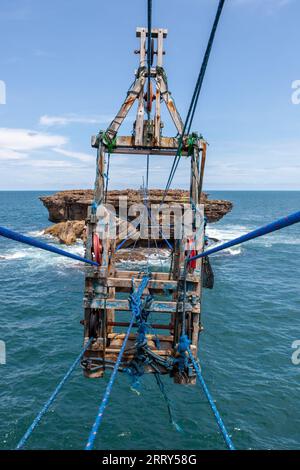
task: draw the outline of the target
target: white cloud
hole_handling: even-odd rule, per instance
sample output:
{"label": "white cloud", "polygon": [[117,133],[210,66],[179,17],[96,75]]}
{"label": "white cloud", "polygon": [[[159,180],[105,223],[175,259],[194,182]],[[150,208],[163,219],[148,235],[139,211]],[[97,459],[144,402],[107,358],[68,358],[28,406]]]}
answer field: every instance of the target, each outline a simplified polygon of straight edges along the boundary
{"label": "white cloud", "polygon": [[93,158],[93,155],[80,152],[66,150],[61,148],[53,148],[53,149],[55,152],[65,156],[77,159],[83,162],[87,162],[90,163],[95,162],[95,155]]}
{"label": "white cloud", "polygon": [[[1,186],[18,184],[22,188],[26,181],[31,181],[33,188],[36,180],[43,181],[41,175],[45,175],[49,169],[53,170],[49,173],[48,180],[50,181],[50,173],[53,181],[53,188],[60,177],[64,169],[69,169],[68,175],[73,175],[79,172],[81,174],[88,170],[94,173],[95,167],[96,155],[69,150],[65,147],[69,141],[67,137],[60,135],[27,129],[11,128],[0,128],[0,144]],[[11,165],[15,165],[13,175],[11,172]],[[19,174],[20,181],[16,182],[16,174]],[[18,160],[18,165],[13,164]],[[7,177],[4,176],[6,171]],[[59,159],[58,154],[61,156]]]}
{"label": "white cloud", "polygon": [[1,149],[0,147],[0,160],[17,160],[24,159],[27,155],[26,153],[18,152],[15,151],[10,149]]}
{"label": "white cloud", "polygon": [[106,123],[108,124],[112,121],[113,117],[109,115],[91,116],[93,117],[74,115],[70,115],[54,116],[42,115],[39,121],[40,125],[49,127],[56,126],[65,126],[71,124],[102,124]]}
{"label": "white cloud", "polygon": [[282,189],[299,189],[300,175],[300,141],[276,141],[264,143],[248,142],[239,142],[222,142],[222,144],[212,146],[209,151],[206,169],[205,183],[206,187],[217,188],[258,189],[271,189],[275,188]]}
{"label": "white cloud", "polygon": [[44,148],[59,147],[67,143],[68,139],[64,136],[54,135],[46,133],[42,133],[26,129],[6,128],[0,128],[0,153],[7,152],[8,158],[13,156],[15,152],[21,152],[26,153],[35,150],[40,150]]}
{"label": "white cloud", "polygon": [[[50,168],[58,170],[64,168],[70,167],[73,165],[69,162],[64,160],[46,159],[41,158],[41,156],[45,151],[50,152],[55,148],[59,150],[60,146],[65,145],[68,141],[67,137],[45,133],[38,132],[26,129],[6,128],[0,128],[0,150],[1,172],[9,163],[17,160],[22,161],[22,168],[25,166],[33,167],[37,169]],[[26,173],[25,171],[24,176],[25,178]]]}
{"label": "white cloud", "polygon": [[72,162],[68,162],[63,160],[54,160],[40,159],[36,160],[30,159],[31,160],[26,160],[24,163],[33,167],[40,168],[53,168],[58,169],[73,168]]}
{"label": "white cloud", "polygon": [[[31,166],[37,168],[51,168],[55,169],[66,168],[84,168],[83,163],[93,167],[96,159],[96,155],[74,151],[63,148],[70,140],[64,136],[24,129],[8,128],[0,128],[0,158],[2,169],[4,164],[17,160],[22,160],[22,165]],[[55,158],[55,153],[68,158],[59,160]],[[54,158],[51,160],[51,152]],[[70,158],[78,161],[70,161]]]}

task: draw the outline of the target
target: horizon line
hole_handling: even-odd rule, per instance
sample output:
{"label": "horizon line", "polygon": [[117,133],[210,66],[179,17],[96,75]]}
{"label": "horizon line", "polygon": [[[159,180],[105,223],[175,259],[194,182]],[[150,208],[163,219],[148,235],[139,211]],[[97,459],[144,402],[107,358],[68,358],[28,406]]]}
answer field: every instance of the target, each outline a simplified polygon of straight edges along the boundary
{"label": "horizon line", "polygon": [[[227,189],[214,188],[212,189],[204,189],[203,192],[206,193],[210,191],[221,192],[275,192],[273,191],[280,192],[300,192],[300,188],[298,189],[282,189],[278,188],[262,189]],[[0,189],[0,192],[46,192],[55,192],[72,191],[76,191],[80,190],[84,191],[93,190],[93,188],[73,188],[71,189]],[[134,190],[134,189],[138,190],[138,188],[124,188],[116,189],[118,188],[113,188],[107,191],[117,191],[115,190],[125,191],[126,189],[130,190]],[[149,188],[149,190],[159,190],[164,188],[160,188],[154,187],[156,188]],[[169,188],[175,190],[184,190],[184,188]]]}

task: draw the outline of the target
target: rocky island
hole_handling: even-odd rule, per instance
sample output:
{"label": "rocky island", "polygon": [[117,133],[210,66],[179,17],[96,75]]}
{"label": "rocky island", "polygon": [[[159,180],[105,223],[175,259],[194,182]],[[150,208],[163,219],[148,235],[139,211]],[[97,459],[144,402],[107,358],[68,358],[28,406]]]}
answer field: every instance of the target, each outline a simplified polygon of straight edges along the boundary
{"label": "rocky island", "polygon": [[[44,230],[45,234],[49,234],[58,238],[62,244],[71,244],[75,243],[77,239],[85,239],[85,220],[87,216],[88,207],[91,203],[93,198],[93,190],[69,190],[58,192],[52,195],[40,197],[40,199],[49,212],[49,220],[55,224]],[[204,209],[208,222],[217,222],[231,210],[233,206],[231,202],[226,200],[210,200],[207,194],[203,194],[202,202],[204,205]],[[127,195],[128,201],[128,205],[142,202],[141,192],[137,190],[128,189],[126,190],[114,190],[108,191],[107,203],[113,205],[118,216],[118,208],[119,198]],[[187,204],[189,201],[189,191],[176,189],[169,190],[165,199],[165,204]],[[151,189],[149,192],[149,200],[150,204],[159,204],[162,198],[163,190]]]}

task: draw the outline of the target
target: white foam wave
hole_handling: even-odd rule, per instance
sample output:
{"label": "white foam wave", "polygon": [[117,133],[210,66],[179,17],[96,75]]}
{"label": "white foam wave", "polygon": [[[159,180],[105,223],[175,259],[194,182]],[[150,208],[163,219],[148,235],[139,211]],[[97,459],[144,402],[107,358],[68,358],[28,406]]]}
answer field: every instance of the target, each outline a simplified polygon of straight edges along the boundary
{"label": "white foam wave", "polygon": [[[232,240],[241,236],[253,230],[258,227],[253,226],[237,225],[227,225],[219,227],[208,225],[206,232],[207,236],[218,241],[216,246],[222,243]],[[287,234],[283,232],[278,232],[271,234],[249,241],[249,243],[257,243],[255,244],[269,248],[276,244],[289,245],[300,245],[300,238],[298,233],[296,234],[291,233]],[[224,251],[231,252],[230,254],[234,255],[238,254],[242,251],[241,247],[238,246]]]}
{"label": "white foam wave", "polygon": [[[208,225],[206,231],[207,237],[217,240],[217,241],[213,246],[215,247],[220,245],[225,242],[235,239],[246,233],[250,230],[249,227],[242,225],[234,225],[218,227]],[[242,246],[235,246],[237,247],[232,247],[225,250],[219,253],[220,256],[227,255],[235,256],[242,253]]]}
{"label": "white foam wave", "polygon": [[16,260],[21,259],[26,257],[26,254],[22,251],[15,251],[17,252],[8,253],[5,255],[0,255],[0,261],[1,259],[6,260]]}
{"label": "white foam wave", "polygon": [[234,256],[238,255],[242,253],[242,248],[239,246],[235,247],[228,248],[227,250],[224,250],[231,255]]}
{"label": "white foam wave", "polygon": [[26,233],[27,236],[36,237],[40,237],[44,236],[46,237],[43,230],[32,230],[34,231],[30,231]]}
{"label": "white foam wave", "polygon": [[170,253],[168,250],[164,250],[160,249],[153,253],[146,253],[145,256],[149,261],[166,260],[170,258]]}
{"label": "white foam wave", "polygon": [[[0,261],[12,261],[10,262],[21,260],[28,263],[31,268],[36,267],[36,269],[47,266],[73,266],[78,265],[79,262],[75,260],[57,255],[57,254],[49,252],[32,247],[28,247],[24,245],[24,248],[13,249],[2,255],[0,255]],[[84,248],[82,242],[78,242],[71,246],[65,246],[58,243],[52,245],[62,249],[70,253],[82,256],[84,255]]]}
{"label": "white foam wave", "polygon": [[248,232],[248,231],[252,229],[248,227],[243,225],[232,225],[228,226],[216,227],[209,225],[208,224],[206,231],[208,237],[216,239],[223,242],[231,240],[240,236]]}
{"label": "white foam wave", "polygon": [[[158,266],[168,267],[170,264],[170,251],[165,249],[158,249],[154,251],[152,249],[149,253],[147,249],[137,249],[135,257],[134,253],[130,253],[130,249],[125,251],[127,256],[122,259],[122,254],[120,251],[120,259],[119,263],[122,265],[128,265],[132,266],[136,265],[140,266],[148,264],[153,267]],[[137,258],[142,255],[142,260]]]}

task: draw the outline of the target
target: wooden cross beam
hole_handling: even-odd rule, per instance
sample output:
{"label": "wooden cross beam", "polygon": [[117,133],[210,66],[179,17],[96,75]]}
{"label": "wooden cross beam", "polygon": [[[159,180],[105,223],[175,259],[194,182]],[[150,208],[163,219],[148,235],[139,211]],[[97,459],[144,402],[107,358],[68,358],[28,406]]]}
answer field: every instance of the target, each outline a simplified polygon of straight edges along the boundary
{"label": "wooden cross beam", "polygon": [[[152,28],[151,33],[152,46],[151,49],[151,77],[156,88],[154,93],[151,85],[151,94],[150,99],[145,91],[146,78],[148,78],[147,59],[147,51],[146,47],[147,43],[148,32],[147,28],[138,27],[136,31],[136,35],[140,40],[140,48],[134,52],[139,55],[139,67],[136,73],[135,81],[128,91],[125,99],[118,113],[106,130],[106,137],[112,141],[118,133],[120,127],[126,118],[135,101],[138,102],[136,118],[133,131],[134,137],[133,147],[141,147],[146,145],[150,142],[152,146],[159,147],[161,144],[161,133],[163,125],[161,121],[161,99],[165,103],[176,128],[177,133],[181,134],[183,129],[183,122],[170,92],[168,88],[167,77],[163,67],[164,45],[163,41],[167,36],[168,31],[165,29]],[[155,99],[155,111],[153,121],[145,118],[145,106],[147,106],[147,111],[151,113],[152,104]],[[154,64],[154,58],[156,55],[156,64]]]}

